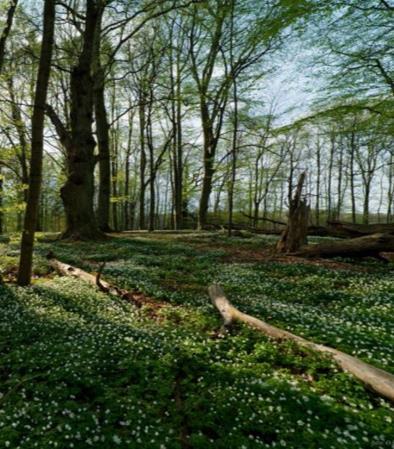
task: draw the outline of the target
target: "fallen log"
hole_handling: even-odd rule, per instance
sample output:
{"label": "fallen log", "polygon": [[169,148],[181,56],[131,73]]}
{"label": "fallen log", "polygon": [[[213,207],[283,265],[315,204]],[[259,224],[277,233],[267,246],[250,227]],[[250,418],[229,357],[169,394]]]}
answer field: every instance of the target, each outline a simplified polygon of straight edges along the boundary
{"label": "fallen log", "polygon": [[290,340],[295,342],[300,346],[317,352],[326,354],[332,358],[345,372],[348,372],[358,379],[369,389],[383,397],[388,399],[394,402],[394,375],[383,370],[375,367],[355,357],[333,348],[321,344],[317,344],[289,332],[276,327],[254,317],[243,313],[233,306],[225,296],[224,292],[219,285],[214,284],[209,287],[209,295],[213,304],[219,311],[224,321],[225,326],[229,326],[235,321],[240,321],[250,326],[263,333],[267,336],[279,340]]}
{"label": "fallen log", "polygon": [[162,305],[158,302],[136,291],[130,291],[123,289],[121,289],[101,279],[102,272],[104,268],[105,264],[101,265],[97,274],[98,275],[93,275],[83,270],[68,264],[62,262],[55,258],[54,253],[48,253],[47,258],[50,266],[60,275],[72,277],[80,279],[90,284],[98,287],[103,292],[126,300],[134,304],[138,307],[141,307],[145,305],[160,308]]}
{"label": "fallen log", "polygon": [[329,221],[327,224],[329,229],[332,234],[336,234],[340,237],[349,238],[355,238],[368,235],[380,233],[389,233],[394,234],[394,223],[386,223],[364,224],[356,224],[344,222],[333,221]]}
{"label": "fallen log", "polygon": [[299,250],[294,252],[292,255],[304,257],[320,257],[324,258],[339,257],[374,257],[384,261],[384,257],[380,254],[383,252],[394,252],[394,235],[385,233],[386,234],[374,234],[346,240],[327,242],[319,244],[304,246]]}

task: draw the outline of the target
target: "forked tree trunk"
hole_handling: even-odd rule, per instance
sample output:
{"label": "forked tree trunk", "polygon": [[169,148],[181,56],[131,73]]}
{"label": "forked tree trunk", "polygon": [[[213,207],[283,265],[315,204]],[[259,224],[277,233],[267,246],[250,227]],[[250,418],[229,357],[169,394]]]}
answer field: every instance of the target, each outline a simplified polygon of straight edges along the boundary
{"label": "forked tree trunk", "polygon": [[277,246],[277,251],[287,253],[297,251],[299,248],[307,243],[308,225],[310,208],[306,201],[301,199],[303,186],[306,174],[305,172],[300,175],[296,191],[294,197],[290,203],[288,222],[286,228],[283,232]]}

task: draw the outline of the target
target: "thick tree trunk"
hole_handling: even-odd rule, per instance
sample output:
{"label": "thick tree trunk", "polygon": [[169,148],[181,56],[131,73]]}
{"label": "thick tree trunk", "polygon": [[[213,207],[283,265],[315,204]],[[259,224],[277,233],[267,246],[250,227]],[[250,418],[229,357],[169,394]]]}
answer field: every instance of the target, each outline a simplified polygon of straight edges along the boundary
{"label": "thick tree trunk", "polygon": [[94,80],[92,76],[92,66],[94,55],[94,42],[96,38],[97,26],[100,15],[100,11],[93,1],[87,1],[83,48],[77,64],[72,71],[71,78],[71,138],[67,150],[67,170],[68,174],[67,181],[60,191],[66,213],[67,227],[62,238],[87,240],[101,238],[105,235],[99,230],[94,211],[94,178],[95,158],[94,151],[96,142],[93,137],[92,128],[94,101]]}
{"label": "thick tree trunk", "polygon": [[43,158],[45,107],[51,68],[54,34],[55,12],[55,0],[46,0],[44,6],[44,26],[39,66],[35,94],[32,122],[32,137],[28,199],[25,213],[21,247],[21,252],[18,275],[18,285],[29,285],[31,280],[34,237],[37,224],[40,193],[42,181],[42,172]]}
{"label": "thick tree trunk", "polygon": [[299,250],[294,252],[294,255],[305,257],[317,257],[328,258],[340,256],[343,257],[375,257],[380,259],[384,259],[379,253],[386,252],[394,252],[394,235],[386,233],[380,233],[352,239],[307,246]]}
{"label": "thick tree trunk", "polygon": [[290,340],[295,342],[300,346],[316,352],[322,353],[332,358],[345,372],[349,372],[364,384],[368,388],[381,396],[394,402],[394,375],[364,362],[361,360],[336,349],[310,341],[284,330],[271,325],[252,316],[243,313],[237,309],[229,302],[220,286],[216,285],[209,286],[209,294],[213,304],[219,311],[224,320],[224,324],[227,326],[231,325],[234,321],[240,321],[254,328],[269,337],[279,340]]}
{"label": "thick tree trunk", "polygon": [[306,174],[303,172],[300,176],[294,198],[291,201],[289,211],[288,223],[277,245],[277,252],[294,252],[307,243],[308,225],[310,209],[305,200],[301,199],[303,186]]}

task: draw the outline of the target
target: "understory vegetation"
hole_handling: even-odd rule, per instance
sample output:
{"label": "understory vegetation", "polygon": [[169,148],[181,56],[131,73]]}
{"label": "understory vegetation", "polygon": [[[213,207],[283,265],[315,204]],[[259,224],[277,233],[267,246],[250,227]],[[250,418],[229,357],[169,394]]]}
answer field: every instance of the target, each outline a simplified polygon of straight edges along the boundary
{"label": "understory vegetation", "polygon": [[[348,374],[341,372],[331,360],[298,347],[293,343],[272,341],[241,324],[224,331],[220,317],[209,301],[206,288],[213,282],[219,282],[233,303],[241,310],[315,341],[343,350],[393,373],[394,283],[392,266],[370,261],[347,264],[346,259],[330,264],[287,262],[252,256],[273,242],[269,237],[231,238],[211,233],[190,234],[140,233],[114,237],[104,242],[53,242],[43,239],[37,245],[33,285],[29,289],[8,284],[0,286],[0,447],[19,448],[150,448],[154,449],[209,448],[251,449],[256,448],[392,448],[394,439],[394,406],[370,392]],[[45,255],[52,250],[60,260],[95,273],[102,262],[106,262],[102,278],[129,290],[135,289],[157,301],[157,306],[139,308],[121,299],[109,296],[80,280],[58,277],[49,271]],[[0,244],[0,255],[5,279],[13,280],[18,254],[18,241]]]}

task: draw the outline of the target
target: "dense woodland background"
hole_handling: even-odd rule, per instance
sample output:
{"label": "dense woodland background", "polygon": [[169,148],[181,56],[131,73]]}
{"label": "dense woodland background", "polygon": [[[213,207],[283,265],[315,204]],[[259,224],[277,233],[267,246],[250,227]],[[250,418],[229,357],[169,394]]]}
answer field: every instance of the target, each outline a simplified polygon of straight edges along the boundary
{"label": "dense woodland background", "polygon": [[394,449],[394,23],[394,0],[0,0],[0,447],[15,449],[111,449],[274,449]]}
{"label": "dense woodland background", "polygon": [[[38,230],[94,235],[96,224],[71,227],[72,215],[85,213],[84,222],[96,221],[101,231],[139,229],[180,229],[232,224],[254,227],[272,227],[264,218],[285,221],[291,195],[300,172],[307,171],[306,188],[313,224],[320,225],[328,221],[391,222],[393,218],[394,173],[393,146],[393,6],[387,1],[255,1],[251,0],[173,1],[114,1],[56,1],[55,35],[46,109],[43,182],[40,196]],[[1,197],[0,232],[21,231],[28,189],[32,114],[42,32],[42,2],[20,1],[2,2],[0,143]],[[296,80],[302,75],[309,85],[300,87]],[[285,65],[298,54],[297,64]],[[279,89],[273,87],[278,78],[283,80]]]}

